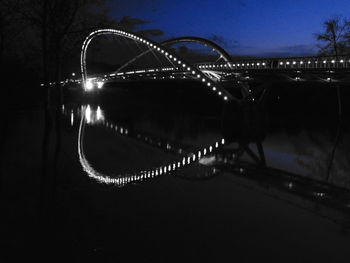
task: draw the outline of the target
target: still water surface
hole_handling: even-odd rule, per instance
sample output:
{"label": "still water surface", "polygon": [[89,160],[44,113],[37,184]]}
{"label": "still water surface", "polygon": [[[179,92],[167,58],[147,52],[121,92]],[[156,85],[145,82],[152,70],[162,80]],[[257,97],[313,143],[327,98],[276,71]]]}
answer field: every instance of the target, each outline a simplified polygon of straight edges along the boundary
{"label": "still water surface", "polygon": [[[221,261],[231,259],[259,260],[263,258],[282,262],[310,261],[327,262],[347,262],[350,255],[349,247],[350,237],[348,233],[350,204],[348,192],[343,188],[349,188],[349,162],[348,149],[349,135],[344,128],[327,181],[327,171],[330,153],[334,144],[334,123],[320,125],[318,118],[307,120],[315,125],[299,125],[305,122],[299,113],[294,111],[287,116],[273,108],[268,108],[258,114],[265,121],[253,122],[256,113],[243,113],[250,117],[248,122],[237,116],[241,111],[232,111],[233,117],[227,117],[224,106],[210,97],[182,88],[170,94],[159,86],[158,89],[105,89],[102,94],[79,95],[66,101],[60,108],[59,127],[49,139],[53,148],[48,150],[57,153],[53,159],[56,181],[56,188],[54,208],[55,220],[55,244],[62,255],[80,259],[142,259],[160,262],[184,260],[200,261],[206,259]],[[2,182],[10,190],[3,192],[9,201],[6,207],[8,226],[21,226],[16,230],[5,232],[12,247],[23,247],[30,239],[31,232],[29,223],[23,223],[19,214],[28,216],[29,212],[19,208],[33,203],[26,196],[36,195],[28,189],[24,196],[22,187],[14,188],[14,177],[23,178],[19,165],[26,161],[13,158],[10,153],[5,159],[10,160],[4,169],[8,175]],[[27,127],[16,132],[12,138],[24,138],[38,127],[43,127],[42,121],[25,112],[26,117],[14,115],[17,127]],[[266,167],[259,154],[259,144],[263,149]],[[37,180],[33,172],[32,180],[24,179],[28,182]],[[35,160],[31,164],[23,167],[34,167]],[[17,156],[22,154],[18,149]]]}

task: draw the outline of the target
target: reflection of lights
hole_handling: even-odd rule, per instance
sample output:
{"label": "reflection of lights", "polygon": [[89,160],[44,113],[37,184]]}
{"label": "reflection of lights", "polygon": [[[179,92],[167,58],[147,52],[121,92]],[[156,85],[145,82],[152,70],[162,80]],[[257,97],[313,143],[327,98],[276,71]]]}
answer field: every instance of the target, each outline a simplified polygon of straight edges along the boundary
{"label": "reflection of lights", "polygon": [[74,122],[74,114],[72,110],[71,112],[71,126],[73,126]]}
{"label": "reflection of lights", "polygon": [[85,113],[85,118],[87,123],[90,123],[91,121],[91,109],[89,104],[86,108]]}
{"label": "reflection of lights", "polygon": [[97,107],[96,116],[97,120],[102,120],[103,119],[102,116],[103,118],[102,113],[100,106]]}
{"label": "reflection of lights", "polygon": [[[101,117],[103,118],[103,111],[98,107],[96,111],[92,110],[91,106],[89,105],[82,108],[82,117],[80,122],[78,140],[78,151],[80,164],[82,165],[83,169],[88,175],[89,177],[93,178],[102,183],[109,184],[113,184],[121,187],[129,183],[132,183],[136,181],[142,181],[146,179],[154,178],[160,175],[170,173],[181,167],[181,161],[176,161],[157,168],[151,169],[147,171],[140,171],[134,174],[117,175],[113,177],[108,176],[101,173],[95,170],[89,163],[86,159],[84,154],[83,147],[83,142],[85,122],[84,121],[93,123],[95,118],[97,120],[97,112],[101,112]],[[197,160],[197,155],[198,155],[198,161],[201,162],[201,157],[205,158],[207,151],[205,147],[202,151],[198,151],[198,154],[191,154],[192,155],[186,157],[182,157],[182,166],[186,166],[186,158],[188,165],[192,163]],[[222,145],[224,142],[223,138],[215,143],[216,147],[220,147],[219,146],[219,141]],[[123,135],[125,136],[129,136],[126,128],[119,127],[124,130]],[[107,127],[113,127],[114,125],[109,122],[105,122]],[[136,138],[140,139],[143,137],[138,134],[137,133]],[[209,146],[209,150],[213,150],[213,146]],[[169,144],[167,148],[172,148]],[[147,141],[152,141],[151,139],[147,139]]]}
{"label": "reflection of lights", "polygon": [[315,192],[313,193],[316,197],[320,197],[321,198],[325,196],[325,193],[321,192]]}
{"label": "reflection of lights", "polygon": [[85,119],[87,124],[91,124],[92,125],[96,123],[104,121],[104,114],[99,105],[96,110],[92,109],[93,108],[89,105],[87,105],[85,111]]}

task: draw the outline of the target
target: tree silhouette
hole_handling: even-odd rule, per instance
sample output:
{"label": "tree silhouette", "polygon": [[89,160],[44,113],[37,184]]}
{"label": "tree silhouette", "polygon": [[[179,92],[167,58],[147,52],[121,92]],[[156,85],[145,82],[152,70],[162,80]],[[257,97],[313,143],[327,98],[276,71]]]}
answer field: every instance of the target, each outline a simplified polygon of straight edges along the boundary
{"label": "tree silhouette", "polygon": [[350,38],[350,22],[345,18],[339,17],[332,18],[328,20],[323,23],[324,31],[323,33],[319,33],[315,34],[316,39],[321,42],[320,46],[320,55],[333,55],[337,56],[345,53],[350,50],[348,45]]}
{"label": "tree silhouette", "polygon": [[[69,60],[73,57],[72,53],[79,53],[79,48],[85,36],[93,30],[100,27],[108,26],[112,26],[114,20],[108,16],[108,0],[31,0],[6,0],[8,8],[15,10],[17,16],[26,26],[27,39],[31,39],[31,44],[37,52],[37,56],[41,62],[39,66],[41,78],[44,84],[46,92],[46,103],[50,104],[51,87],[48,84],[51,80],[57,83],[55,90],[59,90],[63,63],[66,65]],[[25,44],[22,49],[26,49]],[[28,63],[33,63],[33,61],[28,61]]]}

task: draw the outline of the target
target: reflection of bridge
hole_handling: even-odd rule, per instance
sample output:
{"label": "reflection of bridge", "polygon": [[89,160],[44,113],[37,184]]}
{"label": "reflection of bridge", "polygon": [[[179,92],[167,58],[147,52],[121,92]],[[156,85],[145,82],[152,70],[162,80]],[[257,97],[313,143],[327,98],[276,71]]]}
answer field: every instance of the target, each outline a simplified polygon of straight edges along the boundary
{"label": "reflection of bridge", "polygon": [[[283,76],[283,80],[292,81],[350,82],[350,80],[347,76],[350,69],[350,56],[326,57],[306,57],[284,58],[244,59],[237,61],[232,61],[231,58],[224,49],[209,40],[197,37],[181,37],[168,40],[161,43],[157,43],[133,33],[127,32],[122,30],[108,29],[102,29],[93,32],[86,38],[82,47],[81,60],[82,79],[86,89],[86,84],[91,85],[88,78],[86,64],[86,54],[88,46],[92,39],[97,36],[110,34],[115,35],[132,40],[147,47],[147,49],[121,66],[114,72],[99,76],[99,82],[95,85],[101,86],[100,78],[102,81],[117,80],[169,79],[195,79],[201,81],[212,92],[223,99],[224,101],[237,100],[234,96],[223,87],[221,81],[226,80],[232,80],[236,81],[235,85],[240,88],[244,88],[244,85],[236,83],[242,82],[249,83],[249,81],[259,78],[266,80],[266,74],[269,81],[272,81],[276,75]],[[204,62],[192,65],[168,48],[171,45],[183,42],[195,42],[210,48],[218,54],[219,58],[214,62]],[[133,70],[127,70],[130,65],[147,54],[153,52],[159,54],[169,62],[169,66],[165,66],[149,68],[146,67]],[[271,76],[272,72],[275,76]]]}
{"label": "reflection of bridge", "polygon": [[[103,110],[98,106],[95,108],[88,105],[77,110],[62,109],[64,114],[70,113],[70,119],[71,125],[73,125],[74,115],[80,117],[78,141],[78,149],[79,159],[83,169],[90,177],[104,184],[113,185],[120,187],[133,183],[147,181],[160,176],[172,175],[186,179],[208,179],[224,172],[236,175],[231,178],[235,183],[242,184],[246,187],[253,187],[248,181],[254,182],[256,188],[287,202],[328,218],[338,223],[348,226],[348,222],[343,217],[343,212],[348,213],[350,206],[348,193],[341,189],[333,189],[333,186],[317,181],[310,180],[288,172],[266,167],[262,167],[253,163],[235,160],[232,164],[218,160],[217,154],[221,154],[222,150],[215,154],[222,144],[218,142],[213,145],[196,152],[190,150],[190,149],[166,140],[137,132],[125,126],[115,124],[105,119]],[[116,133],[117,136],[126,137],[136,140],[170,153],[174,153],[176,157],[183,156],[182,160],[172,162],[159,167],[143,170],[137,173],[128,173],[113,175],[107,175],[96,170],[87,159],[84,152],[84,132],[86,125],[98,125]],[[206,155],[212,156],[216,155],[216,161],[205,169],[198,169],[203,166],[197,166],[188,172],[192,173],[197,170],[196,176],[182,176],[180,172],[183,168],[198,163],[202,163]],[[285,193],[292,194],[292,196],[285,195]],[[245,183],[240,179],[245,179]]]}
{"label": "reflection of bridge", "polygon": [[[172,173],[199,160],[203,157],[211,153],[216,149],[225,144],[225,140],[221,139],[209,146],[194,152],[178,151],[182,148],[176,150],[178,154],[180,154],[176,161],[171,162],[158,167],[148,169],[133,173],[129,173],[114,175],[107,175],[97,171],[93,167],[88,161],[85,156],[83,144],[84,144],[84,136],[85,126],[88,122],[94,124],[93,120],[98,123],[101,122],[107,124],[107,127],[114,129],[119,135],[131,137],[145,142],[154,146],[161,147],[162,145],[152,143],[146,135],[146,137],[128,130],[127,128],[118,126],[104,121],[101,114],[99,118],[99,107],[94,113],[89,106],[82,108],[78,139],[78,153],[80,162],[85,172],[91,177],[102,183],[111,184],[118,186],[123,186],[129,183],[145,180]],[[174,147],[167,143],[165,150],[173,150]]]}

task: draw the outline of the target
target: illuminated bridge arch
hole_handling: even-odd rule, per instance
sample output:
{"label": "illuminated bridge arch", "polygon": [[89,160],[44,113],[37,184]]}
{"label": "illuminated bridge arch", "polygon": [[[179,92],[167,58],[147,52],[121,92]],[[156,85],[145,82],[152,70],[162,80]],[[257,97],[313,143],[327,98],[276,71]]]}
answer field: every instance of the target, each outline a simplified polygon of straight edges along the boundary
{"label": "illuminated bridge arch", "polygon": [[161,43],[166,46],[181,42],[193,42],[207,46],[211,47],[214,51],[218,53],[225,61],[225,62],[229,63],[231,60],[231,58],[229,54],[221,47],[215,43],[207,39],[198,37],[190,36],[184,36],[186,37],[172,38]]}
{"label": "illuminated bridge arch", "polygon": [[[151,49],[166,57],[168,59],[193,76],[198,79],[206,85],[208,89],[212,90],[215,94],[225,101],[236,100],[230,93],[219,84],[214,82],[198,69],[185,61],[181,58],[174,54],[166,47],[153,41],[133,33],[122,30],[112,29],[102,29],[91,32],[86,38],[83,43],[81,53],[81,66],[82,82],[85,89],[87,81],[87,74],[86,55],[88,47],[90,43],[95,37],[103,35],[115,35],[130,39],[145,45]],[[210,40],[206,40],[205,43],[209,45]],[[195,39],[192,39],[192,41],[199,41],[199,38]],[[172,39],[171,42],[176,40]],[[180,42],[177,39],[176,42]]]}
{"label": "illuminated bridge arch", "polygon": [[[177,43],[184,42],[194,42],[202,45],[211,47],[212,49],[220,55],[220,58],[223,58],[227,64],[230,69],[231,67],[231,62],[230,64],[231,59],[230,55],[221,47],[215,43],[207,39],[198,37],[190,36],[186,36],[184,37],[173,38],[162,42],[160,43],[164,46],[169,46]],[[124,68],[131,64],[142,57],[147,54],[152,50],[148,49],[130,60],[123,65],[118,68],[114,73],[118,73],[120,71]]]}

